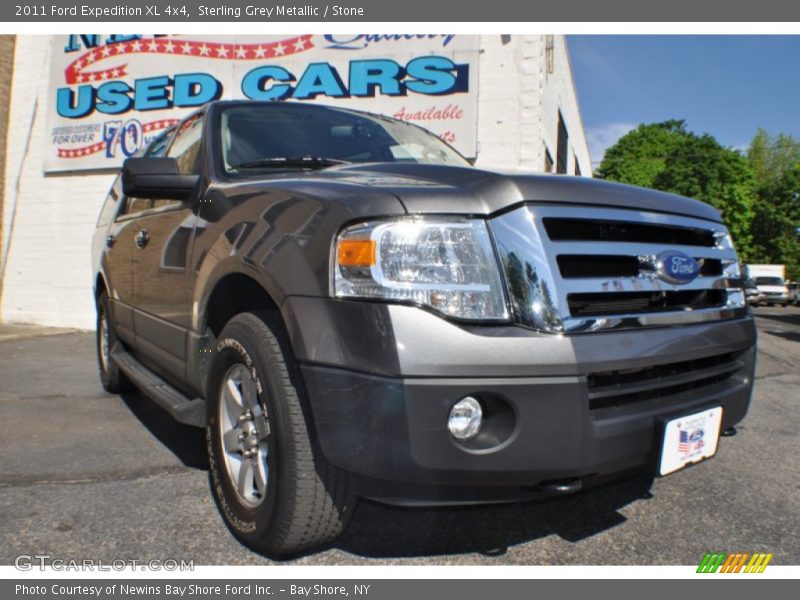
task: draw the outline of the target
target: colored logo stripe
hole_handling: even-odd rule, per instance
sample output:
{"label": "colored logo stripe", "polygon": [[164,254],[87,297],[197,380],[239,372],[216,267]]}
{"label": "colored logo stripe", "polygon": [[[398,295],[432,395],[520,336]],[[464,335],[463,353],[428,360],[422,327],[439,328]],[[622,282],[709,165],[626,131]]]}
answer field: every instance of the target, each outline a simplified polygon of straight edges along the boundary
{"label": "colored logo stripe", "polygon": [[696,572],[701,573],[715,573],[726,557],[726,553],[707,553],[701,562]]}
{"label": "colored logo stripe", "polygon": [[729,554],[722,552],[715,553],[706,553],[696,571],[698,573],[716,573],[719,569],[719,573],[763,573],[767,566],[771,561],[773,557],[773,553],[755,553],[751,555],[748,553],[733,553]]}
{"label": "colored logo stripe", "polygon": [[763,573],[773,556],[772,552],[768,554],[761,553],[754,554],[744,571],[746,573]]}

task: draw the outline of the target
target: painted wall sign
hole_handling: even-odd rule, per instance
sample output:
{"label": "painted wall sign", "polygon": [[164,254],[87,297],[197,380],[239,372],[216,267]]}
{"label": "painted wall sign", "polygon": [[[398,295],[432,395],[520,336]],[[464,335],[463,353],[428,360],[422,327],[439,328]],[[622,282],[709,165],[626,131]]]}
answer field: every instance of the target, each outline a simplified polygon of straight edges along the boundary
{"label": "painted wall sign", "polygon": [[125,158],[134,154],[155,135],[197,107],[217,98],[245,98],[280,101],[319,102],[385,114],[422,125],[452,144],[467,157],[476,155],[478,36],[431,35],[321,35],[237,37],[206,36],[72,35],[55,37],[52,57],[49,105],[50,148],[44,169],[49,172],[118,167]]}

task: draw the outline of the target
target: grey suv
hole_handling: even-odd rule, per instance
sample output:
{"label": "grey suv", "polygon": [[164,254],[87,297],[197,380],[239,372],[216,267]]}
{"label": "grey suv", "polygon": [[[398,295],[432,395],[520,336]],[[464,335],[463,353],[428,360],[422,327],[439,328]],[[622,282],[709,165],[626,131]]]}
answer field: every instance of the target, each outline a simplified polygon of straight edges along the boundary
{"label": "grey suv", "polygon": [[358,496],[403,505],[441,505],[520,500],[567,493],[639,470],[662,476],[715,455],[719,437],[746,416],[753,380],[755,336],[731,239],[716,210],[692,199],[584,178],[501,173],[473,167],[453,149],[421,128],[381,116],[318,105],[221,101],[210,104],[155,139],[139,157],[128,159],[109,193],[93,238],[98,360],[103,386],[114,394],[135,385],[180,422],[206,428],[212,493],[229,528],[243,543],[272,555],[290,555],[329,543],[344,529]]}

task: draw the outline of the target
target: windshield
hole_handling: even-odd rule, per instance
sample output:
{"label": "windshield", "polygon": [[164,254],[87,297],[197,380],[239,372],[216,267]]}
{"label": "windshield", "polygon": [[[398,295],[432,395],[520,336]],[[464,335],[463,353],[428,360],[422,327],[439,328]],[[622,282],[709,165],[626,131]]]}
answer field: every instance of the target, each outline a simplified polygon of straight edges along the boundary
{"label": "windshield", "polygon": [[233,106],[224,110],[221,117],[222,161],[226,172],[235,173],[260,169],[325,168],[339,163],[388,162],[404,162],[464,166],[469,166],[468,162],[439,138],[421,128],[388,118],[329,107],[288,103]]}
{"label": "windshield", "polygon": [[756,285],[767,286],[783,286],[784,282],[782,278],[778,277],[757,277],[755,280]]}

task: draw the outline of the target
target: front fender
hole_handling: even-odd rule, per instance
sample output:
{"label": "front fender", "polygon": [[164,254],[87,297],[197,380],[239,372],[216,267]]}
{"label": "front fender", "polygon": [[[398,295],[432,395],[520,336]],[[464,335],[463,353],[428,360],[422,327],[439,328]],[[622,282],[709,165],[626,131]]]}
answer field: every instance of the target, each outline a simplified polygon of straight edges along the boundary
{"label": "front fender", "polygon": [[350,184],[330,184],[317,188],[297,181],[291,180],[278,187],[279,180],[267,185],[246,184],[214,186],[207,191],[200,205],[200,218],[196,227],[192,253],[193,295],[193,329],[199,332],[206,307],[215,285],[224,277],[233,273],[241,273],[258,282],[279,307],[288,296],[328,297],[329,292],[331,243],[343,225],[354,220],[401,215],[405,212],[398,199],[384,192]]}

